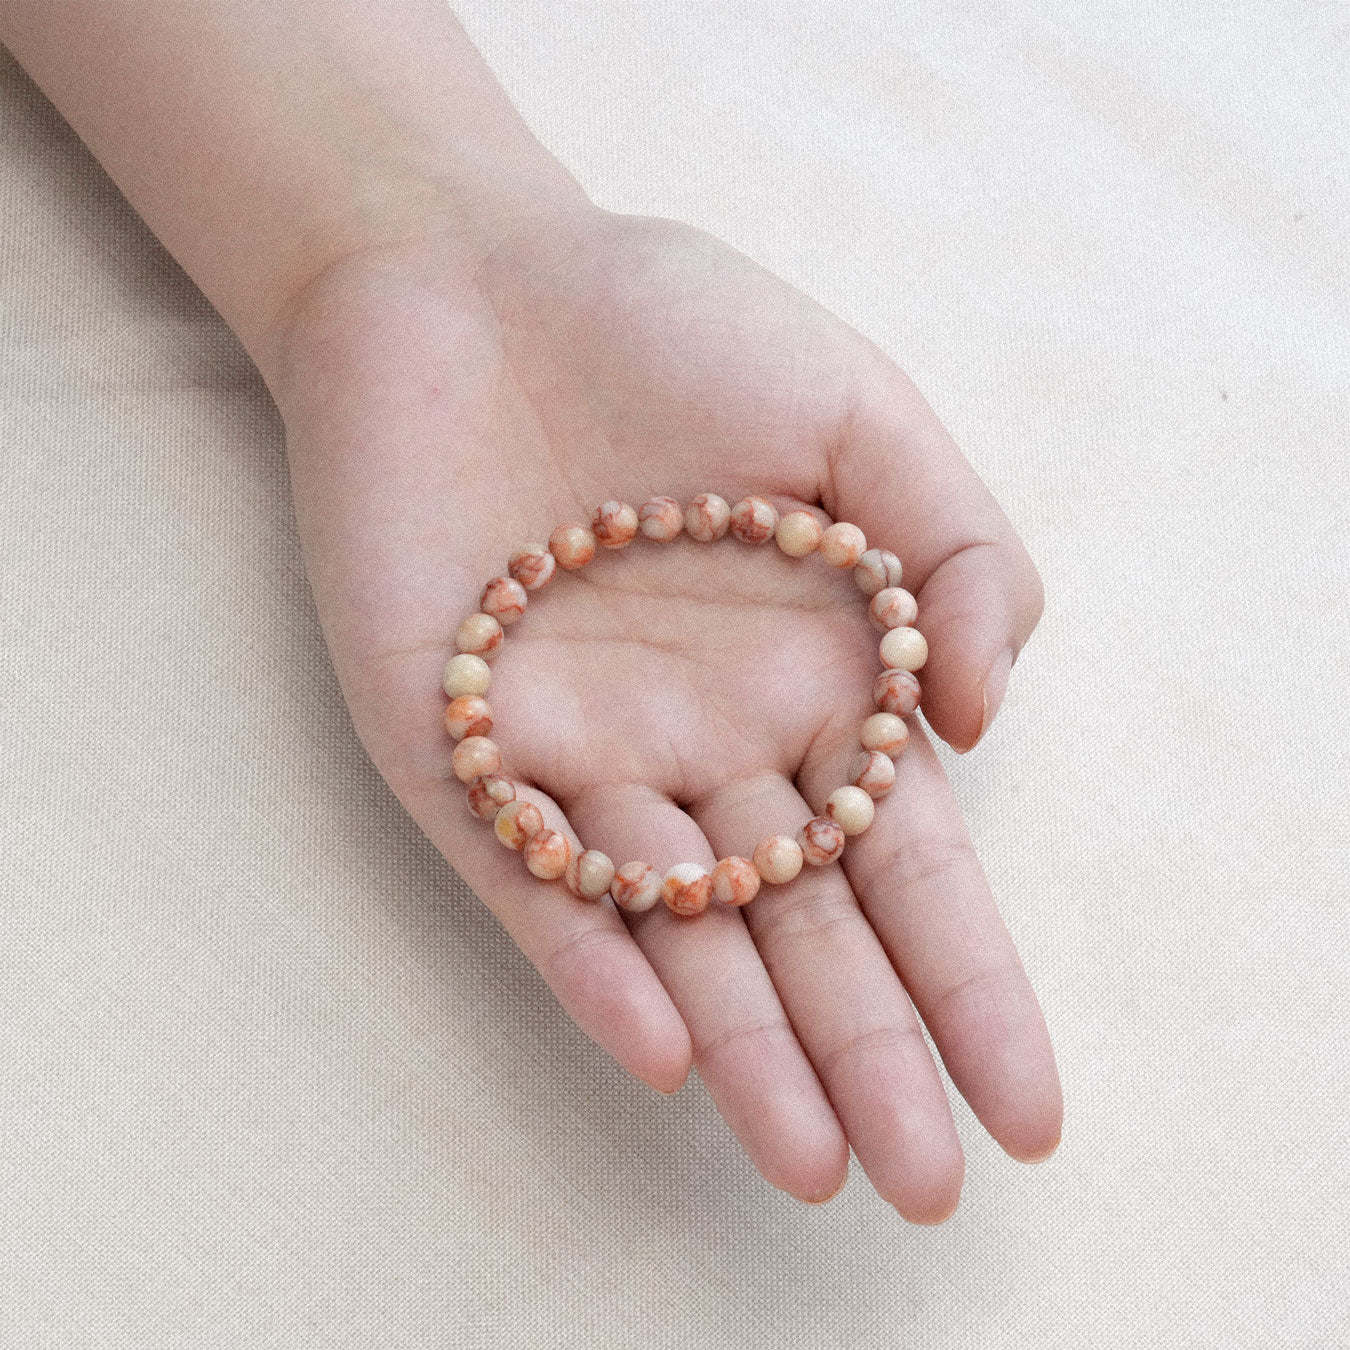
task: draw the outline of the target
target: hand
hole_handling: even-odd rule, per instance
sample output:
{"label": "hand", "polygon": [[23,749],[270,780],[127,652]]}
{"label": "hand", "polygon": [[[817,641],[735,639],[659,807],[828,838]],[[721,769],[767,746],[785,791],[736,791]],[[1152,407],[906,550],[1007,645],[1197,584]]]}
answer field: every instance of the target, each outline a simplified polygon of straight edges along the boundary
{"label": "hand", "polygon": [[[666,221],[619,217],[587,207],[536,220],[473,267],[435,235],[358,254],[327,269],[295,306],[274,388],[286,422],[300,534],[325,636],[359,737],[402,804],[512,935],[580,1027],[643,1081],[671,1093],[695,1063],[723,1115],[767,1180],[807,1201],[825,1200],[844,1183],[850,1144],[879,1193],[911,1221],[938,1222],[956,1207],[964,1166],[947,1100],[914,1011],[922,1016],[954,1081],[990,1133],[1016,1158],[1044,1157],[1060,1137],[1061,1094],[1043,1018],[977,863],[946,777],[918,725],[871,830],[850,842],[839,865],[807,870],[787,887],[765,887],[748,907],[680,919],[662,907],[633,916],[535,879],[467,808],[451,769],[439,680],[458,623],[512,551],[611,498],[769,495],[781,509],[818,504],[900,555],[932,653],[922,678],[927,723],[957,749],[973,746],[997,706],[1009,665],[1041,614],[1040,579],[1006,519],[913,386],[877,348],[807,298],[706,234]],[[658,867],[751,851],[763,833],[794,832],[844,778],[878,665],[864,603],[848,574],[735,542],[657,544],[641,539],[538,591],[496,655],[490,699],[507,772],[575,842]]]}

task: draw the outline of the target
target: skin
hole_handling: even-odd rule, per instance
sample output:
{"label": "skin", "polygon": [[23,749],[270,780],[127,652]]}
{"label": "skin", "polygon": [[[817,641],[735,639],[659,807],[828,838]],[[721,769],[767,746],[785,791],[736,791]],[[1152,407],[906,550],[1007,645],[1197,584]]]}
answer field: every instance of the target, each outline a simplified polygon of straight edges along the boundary
{"label": "skin", "polygon": [[[439,682],[454,628],[513,549],[613,498],[756,494],[855,524],[901,557],[932,654],[922,677],[928,725],[957,749],[973,747],[997,709],[1008,667],[1041,615],[1041,582],[1011,526],[911,382],[872,344],[800,293],[711,237],[679,223],[602,212],[528,133],[452,18],[432,3],[202,3],[188,24],[174,2],[19,3],[0,20],[0,32],[242,338],[284,418],[297,524],[321,623],[357,734],[398,799],[511,934],[580,1027],[642,1081],[671,1093],[695,1064],[724,1118],[770,1183],[811,1202],[842,1187],[851,1146],[877,1191],[910,1221],[938,1222],[956,1207],[964,1166],[948,1103],[915,1010],[978,1119],[1014,1158],[1044,1158],[1059,1141],[1062,1098],[1046,1028],[938,761],[918,724],[870,831],[849,842],[840,865],[811,869],[739,910],[629,915],[536,880],[467,808],[451,769]],[[490,702],[507,771],[574,842],[658,867],[749,853],[764,833],[793,833],[845,778],[878,664],[866,603],[847,574],[726,538],[713,544],[635,542],[538,591],[494,658]],[[151,94],[137,74],[147,67],[167,72]],[[239,125],[289,131],[260,140]]]}

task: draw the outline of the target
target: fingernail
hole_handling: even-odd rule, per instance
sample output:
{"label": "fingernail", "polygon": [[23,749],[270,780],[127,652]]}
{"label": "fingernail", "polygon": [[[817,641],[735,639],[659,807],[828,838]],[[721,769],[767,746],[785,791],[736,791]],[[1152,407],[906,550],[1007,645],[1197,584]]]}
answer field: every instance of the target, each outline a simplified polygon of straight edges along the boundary
{"label": "fingernail", "polygon": [[1051,1145],[1036,1153],[1019,1155],[1012,1155],[1017,1161],[1031,1165],[1040,1164],[1047,1160],[1058,1151],[1061,1141],[1057,1138]]}
{"label": "fingernail", "polygon": [[999,710],[1004,697],[1013,660],[1013,653],[1010,647],[1004,649],[993,664],[986,678],[983,694],[983,713],[981,726],[975,744],[979,743]]}
{"label": "fingernail", "polygon": [[812,1206],[817,1206],[825,1204],[834,1199],[843,1189],[848,1179],[846,1175],[836,1188],[828,1195],[814,1199],[801,1196],[796,1197],[805,1204]]}

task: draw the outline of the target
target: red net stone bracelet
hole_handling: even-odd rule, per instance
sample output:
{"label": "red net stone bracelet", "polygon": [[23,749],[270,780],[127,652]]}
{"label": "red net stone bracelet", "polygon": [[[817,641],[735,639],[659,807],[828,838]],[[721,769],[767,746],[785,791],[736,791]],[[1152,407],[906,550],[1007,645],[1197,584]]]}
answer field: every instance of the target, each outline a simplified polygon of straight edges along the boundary
{"label": "red net stone bracelet", "polygon": [[[910,739],[905,719],[916,711],[922,694],[915,673],[927,660],[927,641],[913,625],[919,611],[914,597],[900,586],[902,567],[895,554],[868,546],[861,529],[845,521],[823,526],[813,514],[800,509],[781,515],[769,500],[751,496],[731,506],[720,496],[705,492],[683,506],[672,497],[654,496],[637,508],[614,500],[597,507],[589,525],[559,524],[546,545],[529,545],[511,554],[505,573],[486,582],[476,611],[461,621],[443,677],[446,731],[456,742],[451,763],[473,813],[492,824],[500,843],[521,853],[527,870],[542,880],[561,880],[576,897],[598,901],[608,894],[619,907],[639,913],[662,901],[676,914],[690,916],[704,911],[712,900],[737,907],[753,900],[762,883],[787,884],[807,865],[824,866],[840,858],[848,838],[863,833],[872,823],[877,803],[895,783],[895,760]],[[851,570],[859,590],[869,599],[869,618],[882,635],[878,652],[883,666],[871,689],[877,711],[863,721],[848,781],[829,794],[824,813],[807,821],[796,836],[767,835],[750,857],[721,858],[711,871],[694,862],[679,863],[663,875],[644,860],[618,865],[597,849],[576,850],[567,835],[546,825],[537,805],[517,797],[515,786],[503,772],[500,750],[490,736],[495,720],[485,696],[491,683],[490,659],[502,643],[505,629],[525,616],[530,594],[548,585],[557,572],[583,569],[601,549],[621,549],[639,537],[665,543],[683,533],[704,544],[729,534],[747,546],[774,540],[783,553],[798,560],[816,552],[831,567]]]}

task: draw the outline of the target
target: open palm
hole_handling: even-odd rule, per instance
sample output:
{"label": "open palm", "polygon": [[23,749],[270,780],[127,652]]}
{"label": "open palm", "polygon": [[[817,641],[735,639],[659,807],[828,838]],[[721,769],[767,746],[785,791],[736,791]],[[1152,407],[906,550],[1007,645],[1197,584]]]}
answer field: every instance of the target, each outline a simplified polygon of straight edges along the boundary
{"label": "open palm", "polygon": [[[716,905],[694,920],[657,908],[634,916],[535,879],[467,808],[451,769],[439,680],[458,622],[514,549],[614,498],[766,495],[782,510],[806,506],[855,523],[901,558],[933,656],[922,675],[928,724],[959,749],[976,742],[1008,667],[1041,612],[1040,582],[1009,524],[911,384],[874,346],[801,294],[703,233],[668,222],[592,213],[523,232],[469,274],[436,239],[349,260],[316,283],[293,330],[278,399],[286,420],[299,528],[321,620],[358,735],[405,807],[536,964],[576,1023],[644,1081],[672,1092],[694,1062],[730,1126],[769,1181],[807,1200],[826,1199],[844,1182],[850,1144],[877,1190],[911,1220],[937,1221],[955,1207],[964,1167],[948,1104],[914,1010],[922,1015],[955,1082],[986,1127],[1013,1156],[1043,1157],[1059,1139],[1060,1091],[1043,1019],[984,881],[943,771],[918,727],[871,830],[850,842],[839,865],[813,869],[737,911]],[[667,545],[639,539],[539,591],[495,658],[491,700],[506,772],[558,827],[614,858],[668,866],[751,852],[764,833],[794,833],[844,779],[877,668],[876,638],[849,574],[727,538],[705,545],[683,537]]]}

